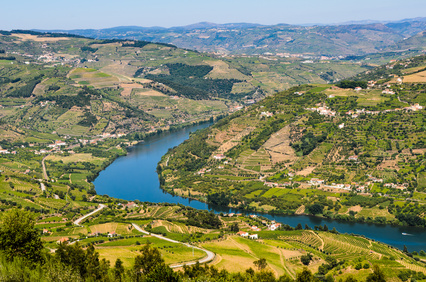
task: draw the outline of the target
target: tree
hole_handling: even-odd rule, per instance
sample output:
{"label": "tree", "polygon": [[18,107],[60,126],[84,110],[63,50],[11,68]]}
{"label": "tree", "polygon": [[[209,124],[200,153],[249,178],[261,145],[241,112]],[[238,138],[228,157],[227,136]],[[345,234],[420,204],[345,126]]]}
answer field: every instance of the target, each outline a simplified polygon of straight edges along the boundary
{"label": "tree", "polygon": [[85,277],[86,273],[85,252],[78,243],[72,245],[62,244],[64,243],[59,244],[58,248],[55,253],[55,258],[61,262],[62,264],[70,267],[82,277]]}
{"label": "tree", "polygon": [[310,261],[311,261],[313,256],[311,255],[313,254],[308,253],[305,255],[301,256],[301,262],[305,265],[309,265]]}
{"label": "tree", "polygon": [[317,214],[321,214],[323,213],[323,209],[324,209],[323,205],[316,203],[315,204],[308,206],[308,212],[313,215]]}
{"label": "tree", "polygon": [[408,253],[408,249],[407,249],[406,245],[404,245],[403,250],[403,252],[407,254]]}
{"label": "tree", "polygon": [[282,277],[281,275],[277,281],[278,282],[291,282],[293,281],[290,277],[286,275],[282,275]]}
{"label": "tree", "polygon": [[121,258],[117,258],[117,260],[116,260],[113,272],[114,272],[114,277],[116,281],[122,281],[122,276],[124,272],[124,268],[123,263],[120,259]]}
{"label": "tree", "polygon": [[298,273],[296,277],[296,282],[311,282],[315,281],[314,277],[311,271],[306,268],[304,268],[302,272]]}
{"label": "tree", "polygon": [[261,258],[258,260],[253,262],[256,267],[257,267],[259,271],[265,269],[267,265],[266,259],[265,258]]}
{"label": "tree", "polygon": [[238,223],[233,223],[235,224],[231,225],[230,230],[233,232],[239,232],[239,228]]}
{"label": "tree", "polygon": [[373,273],[367,276],[366,282],[386,282],[386,280],[385,276],[383,272],[377,265],[373,265]]}
{"label": "tree", "polygon": [[10,261],[17,257],[21,257],[34,263],[42,261],[41,252],[43,248],[43,244],[38,231],[34,228],[35,222],[33,215],[25,210],[13,209],[4,213],[3,217],[1,218],[0,231],[0,250],[4,251],[6,258]]}
{"label": "tree", "polygon": [[345,279],[345,282],[358,282],[358,280],[351,275],[349,276]]}
{"label": "tree", "polygon": [[295,228],[295,230],[302,230],[303,228],[300,222]]}
{"label": "tree", "polygon": [[171,282],[178,281],[179,279],[178,275],[169,267],[165,264],[163,259],[161,258],[161,254],[157,248],[151,247],[148,243],[142,247],[140,251],[143,254],[136,256],[133,268],[135,276],[134,279],[136,281],[166,281]]}

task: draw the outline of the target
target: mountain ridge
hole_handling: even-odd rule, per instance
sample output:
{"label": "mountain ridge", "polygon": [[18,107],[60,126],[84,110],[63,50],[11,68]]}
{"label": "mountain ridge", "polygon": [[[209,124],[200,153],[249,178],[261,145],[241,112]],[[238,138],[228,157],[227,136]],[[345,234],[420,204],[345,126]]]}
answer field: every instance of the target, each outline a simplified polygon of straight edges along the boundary
{"label": "mountain ridge", "polygon": [[[260,54],[264,53],[336,56],[361,55],[371,53],[387,52],[397,50],[399,43],[421,32],[426,30],[426,18],[414,18],[395,21],[379,21],[347,22],[342,24],[314,25],[296,25],[281,23],[273,25],[265,25],[253,23],[231,23],[221,24],[206,22],[202,22],[189,25],[165,28],[161,27],[151,27],[123,26],[100,29],[54,30],[48,31],[74,34],[101,39],[128,39],[158,42],[172,44],[181,48],[194,49],[201,52],[215,52],[229,54]],[[409,49],[414,46],[405,46]]]}

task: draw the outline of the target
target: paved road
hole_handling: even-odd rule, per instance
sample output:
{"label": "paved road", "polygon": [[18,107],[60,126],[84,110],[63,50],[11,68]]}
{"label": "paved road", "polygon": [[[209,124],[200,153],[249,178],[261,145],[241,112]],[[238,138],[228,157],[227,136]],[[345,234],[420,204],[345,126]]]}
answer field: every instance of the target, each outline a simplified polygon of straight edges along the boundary
{"label": "paved road", "polygon": [[104,208],[106,207],[106,205],[100,204],[98,209],[95,210],[81,217],[75,221],[74,222],[75,225],[80,225],[80,222],[84,220],[86,218],[98,212]]}
{"label": "paved road", "polygon": [[188,247],[200,250],[206,253],[207,256],[199,260],[195,261],[187,262],[182,264],[172,265],[169,267],[173,268],[177,268],[182,267],[185,265],[193,265],[197,263],[197,261],[201,264],[206,263],[212,261],[215,257],[215,253],[212,252],[199,247],[193,246],[187,243],[183,243],[157,234],[150,233],[144,230],[140,227],[134,223],[132,223],[133,227],[140,232],[154,237],[174,243],[182,244]]}

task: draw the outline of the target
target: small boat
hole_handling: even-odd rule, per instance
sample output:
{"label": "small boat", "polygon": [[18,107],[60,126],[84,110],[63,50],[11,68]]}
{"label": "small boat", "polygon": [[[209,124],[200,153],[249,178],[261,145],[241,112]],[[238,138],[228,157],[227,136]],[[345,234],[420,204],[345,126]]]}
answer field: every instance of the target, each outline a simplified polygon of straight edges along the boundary
{"label": "small boat", "polygon": [[402,235],[407,236],[413,236],[410,234],[406,233],[402,233]]}

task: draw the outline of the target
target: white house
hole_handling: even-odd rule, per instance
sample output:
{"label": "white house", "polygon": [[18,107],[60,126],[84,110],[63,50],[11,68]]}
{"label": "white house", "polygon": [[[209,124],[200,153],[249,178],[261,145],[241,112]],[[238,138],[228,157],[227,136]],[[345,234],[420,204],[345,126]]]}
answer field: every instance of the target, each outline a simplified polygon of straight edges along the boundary
{"label": "white house", "polygon": [[320,179],[316,178],[312,178],[310,181],[310,184],[314,185],[318,185],[326,183],[325,182],[325,180]]}
{"label": "white house", "polygon": [[250,236],[249,234],[249,239],[258,239],[258,234],[251,234]]}
{"label": "white house", "polygon": [[217,160],[221,160],[225,158],[226,156],[222,154],[218,154],[213,157],[213,158]]}
{"label": "white house", "polygon": [[110,238],[118,236],[119,235],[114,232],[111,232],[110,234],[109,232],[107,236]]}
{"label": "white house", "polygon": [[249,233],[248,232],[240,231],[236,234],[242,237],[248,237],[249,235]]}

